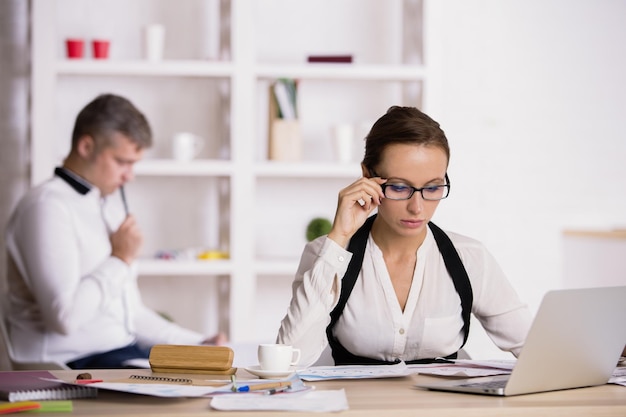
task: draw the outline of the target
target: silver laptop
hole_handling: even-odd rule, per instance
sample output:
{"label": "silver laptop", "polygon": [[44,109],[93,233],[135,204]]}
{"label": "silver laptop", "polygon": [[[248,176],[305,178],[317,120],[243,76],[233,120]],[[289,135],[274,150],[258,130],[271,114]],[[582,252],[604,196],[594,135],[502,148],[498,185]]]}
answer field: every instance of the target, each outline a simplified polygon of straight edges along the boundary
{"label": "silver laptop", "polygon": [[524,346],[510,375],[461,379],[444,379],[414,386],[427,389],[503,396],[507,396],[599,385],[607,383],[615,368],[626,343],[626,286],[614,287],[574,289],[550,291],[545,295],[529,332]]}

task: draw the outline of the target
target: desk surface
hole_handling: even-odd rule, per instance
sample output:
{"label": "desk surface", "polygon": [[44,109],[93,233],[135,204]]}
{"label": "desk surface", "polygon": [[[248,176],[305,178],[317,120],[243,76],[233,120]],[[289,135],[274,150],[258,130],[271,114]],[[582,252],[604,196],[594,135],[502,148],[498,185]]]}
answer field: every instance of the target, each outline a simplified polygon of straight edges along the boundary
{"label": "desk surface", "polygon": [[626,240],[626,229],[600,230],[582,230],[568,229],[563,231],[563,235],[571,237],[596,238],[611,239],[615,239]]}
{"label": "desk surface", "polygon": [[[415,382],[428,376],[413,375],[403,378],[368,380],[338,380],[306,383],[320,389],[345,389],[350,409],[340,413],[333,413],[334,416],[365,416],[376,417],[390,415],[397,417],[405,416],[472,417],[497,416],[595,416],[626,416],[626,387],[610,384],[601,386],[504,398],[467,394],[446,393],[411,388]],[[210,409],[210,398],[179,399],[168,399],[100,390],[97,399],[74,400],[74,410],[71,416],[174,416],[178,417],[197,416],[220,412]],[[150,370],[91,370],[92,378],[105,379],[122,378],[132,374],[152,374]],[[267,412],[221,412],[234,417],[255,415],[255,417],[280,416],[321,415],[317,413]],[[74,380],[79,371],[52,371],[59,379]],[[237,378],[244,379],[255,378],[241,369]],[[170,376],[185,376],[182,374],[166,374]],[[200,375],[185,375],[196,379]],[[54,416],[62,416],[66,413],[55,413]]]}

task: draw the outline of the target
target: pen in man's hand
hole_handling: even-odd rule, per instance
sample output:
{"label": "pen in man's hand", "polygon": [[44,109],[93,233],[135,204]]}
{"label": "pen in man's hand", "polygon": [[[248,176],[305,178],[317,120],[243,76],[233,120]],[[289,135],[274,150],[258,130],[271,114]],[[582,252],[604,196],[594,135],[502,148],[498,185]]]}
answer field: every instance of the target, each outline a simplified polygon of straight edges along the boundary
{"label": "pen in man's hand", "polygon": [[122,201],[124,206],[125,212],[128,217],[129,213],[129,210],[127,201],[125,193],[124,186],[120,186],[120,192]]}

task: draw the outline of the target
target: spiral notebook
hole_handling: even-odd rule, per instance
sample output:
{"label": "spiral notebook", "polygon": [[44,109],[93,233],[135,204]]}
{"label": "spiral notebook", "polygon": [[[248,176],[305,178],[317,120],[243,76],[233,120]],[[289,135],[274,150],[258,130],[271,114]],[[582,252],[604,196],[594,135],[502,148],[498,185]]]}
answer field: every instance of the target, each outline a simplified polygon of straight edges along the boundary
{"label": "spiral notebook", "polygon": [[0,400],[12,402],[21,401],[60,400],[65,400],[83,398],[95,398],[97,394],[97,389],[89,386],[78,386],[70,385],[55,381],[56,377],[48,371],[10,371],[8,372],[0,372]]}

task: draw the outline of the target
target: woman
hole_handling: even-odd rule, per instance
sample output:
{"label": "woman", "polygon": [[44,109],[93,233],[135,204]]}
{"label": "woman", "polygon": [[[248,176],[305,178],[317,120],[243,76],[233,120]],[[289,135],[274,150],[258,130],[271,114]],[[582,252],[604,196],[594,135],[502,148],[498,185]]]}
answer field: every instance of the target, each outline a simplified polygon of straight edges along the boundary
{"label": "woman", "polygon": [[277,341],[301,349],[301,367],[315,362],[329,343],[336,364],[375,364],[430,361],[440,357],[453,358],[468,338],[470,312],[475,315],[497,346],[516,355],[520,352],[531,321],[529,310],[520,300],[490,253],[478,241],[453,233],[445,233],[430,222],[440,201],[448,196],[450,183],[447,173],[450,153],[447,140],[438,123],[415,108],[394,106],[374,124],[366,139],[365,155],[362,164],[363,177],[340,191],[335,218],[330,233],[306,244],[294,283],[291,303],[279,331]]}

